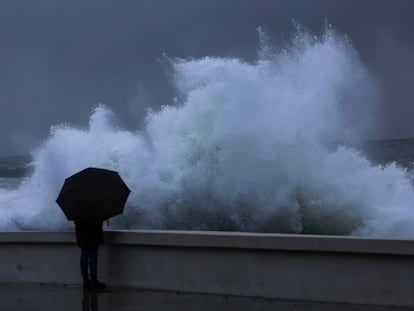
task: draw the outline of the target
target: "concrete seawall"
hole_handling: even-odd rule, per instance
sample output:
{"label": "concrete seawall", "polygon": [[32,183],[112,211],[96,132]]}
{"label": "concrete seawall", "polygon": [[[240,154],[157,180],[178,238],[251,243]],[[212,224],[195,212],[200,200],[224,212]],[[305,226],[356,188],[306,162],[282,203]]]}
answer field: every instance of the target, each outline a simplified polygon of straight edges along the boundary
{"label": "concrete seawall", "polygon": [[[414,241],[408,240],[379,239],[348,237],[316,236],[241,233],[166,231],[142,231],[109,231],[105,233],[106,242],[99,255],[99,276],[112,286],[167,290],[187,292],[220,294],[270,298],[395,306],[414,306]],[[0,283],[61,284],[80,284],[79,261],[79,251],[75,242],[74,232],[1,232],[0,237]]]}

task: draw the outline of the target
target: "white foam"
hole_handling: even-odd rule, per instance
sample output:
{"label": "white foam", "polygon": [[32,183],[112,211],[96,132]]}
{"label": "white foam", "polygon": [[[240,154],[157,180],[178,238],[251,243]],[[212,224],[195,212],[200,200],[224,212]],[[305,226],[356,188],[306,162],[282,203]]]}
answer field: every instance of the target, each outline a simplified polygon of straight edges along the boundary
{"label": "white foam", "polygon": [[55,202],[64,178],[88,166],[94,166],[118,170],[132,191],[123,216],[112,224],[132,228],[162,228],[211,229],[352,234],[414,237],[413,214],[414,192],[407,172],[394,164],[383,167],[375,166],[354,149],[341,146],[333,148],[332,142],[345,142],[363,135],[370,121],[368,117],[375,105],[372,101],[374,90],[371,78],[359,61],[357,54],[347,39],[328,29],[320,39],[299,31],[290,46],[276,53],[263,45],[256,62],[249,63],[233,58],[178,59],[172,61],[175,72],[175,81],[181,100],[176,106],[165,106],[159,111],[149,113],[141,133],[120,130],[111,122],[111,110],[101,104],[93,111],[88,128],[81,129],[63,125],[53,127],[50,135],[34,153],[33,174],[18,190],[0,192],[0,230],[12,230],[25,228],[58,229],[70,226]]}

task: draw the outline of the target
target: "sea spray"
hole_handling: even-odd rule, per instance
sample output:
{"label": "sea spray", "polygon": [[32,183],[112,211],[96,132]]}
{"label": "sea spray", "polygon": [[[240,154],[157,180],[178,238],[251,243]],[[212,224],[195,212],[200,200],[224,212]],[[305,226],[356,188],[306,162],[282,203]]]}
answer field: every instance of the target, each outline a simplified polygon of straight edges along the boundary
{"label": "sea spray", "polygon": [[17,190],[0,191],[0,229],[5,230],[32,229],[59,229],[72,227],[54,201],[66,177],[88,166],[108,168],[118,171],[132,191],[123,215],[112,222],[114,227],[207,230],[220,230],[397,236],[414,236],[412,204],[414,200],[414,190],[407,171],[393,163],[386,166],[374,165],[355,149],[345,146],[347,141],[363,137],[371,122],[370,117],[375,108],[373,83],[347,38],[328,28],[320,38],[299,30],[289,45],[274,50],[263,41],[257,60],[251,64],[235,58],[170,59],[179,100],[174,106],[164,106],[158,111],[148,112],[144,128],[137,132],[121,130],[112,120],[110,109],[102,105],[96,106],[86,129],[62,125],[53,127],[49,137],[34,151],[33,172]]}

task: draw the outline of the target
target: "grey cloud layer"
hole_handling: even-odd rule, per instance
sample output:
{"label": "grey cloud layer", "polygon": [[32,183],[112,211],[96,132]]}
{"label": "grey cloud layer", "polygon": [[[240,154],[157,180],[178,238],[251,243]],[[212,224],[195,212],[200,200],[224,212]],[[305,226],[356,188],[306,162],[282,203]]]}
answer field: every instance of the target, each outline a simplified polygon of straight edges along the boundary
{"label": "grey cloud layer", "polygon": [[414,8],[414,2],[408,1],[291,0],[287,1],[243,0],[206,0],[86,1],[27,1],[1,1],[0,13],[0,154],[25,153],[45,135],[51,125],[63,122],[84,125],[93,106],[101,102],[111,107],[127,128],[138,128],[140,119],[146,108],[172,103],[173,89],[157,59],[164,53],[174,57],[235,56],[250,60],[255,57],[258,41],[256,27],[263,25],[276,41],[283,41],[295,30],[290,20],[294,19],[313,32],[320,33],[325,18],[340,32],[348,35],[367,66],[378,80],[382,94],[383,126],[379,135],[385,137],[413,137],[414,131],[410,116],[414,111],[411,102],[411,77],[414,71],[414,46],[412,13]]}

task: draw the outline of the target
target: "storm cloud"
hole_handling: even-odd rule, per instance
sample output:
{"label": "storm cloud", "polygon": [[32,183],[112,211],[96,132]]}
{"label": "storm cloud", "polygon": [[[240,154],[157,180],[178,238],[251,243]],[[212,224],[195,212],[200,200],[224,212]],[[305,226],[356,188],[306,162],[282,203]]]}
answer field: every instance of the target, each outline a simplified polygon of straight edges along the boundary
{"label": "storm cloud", "polygon": [[414,72],[414,40],[412,12],[414,12],[414,2],[409,0],[390,1],[368,0],[311,0],[268,1],[262,0],[206,0],[82,1],[27,0],[15,1],[1,1],[0,9],[0,155],[26,153],[47,135],[51,125],[63,123],[85,125],[93,107],[100,103],[110,106],[120,120],[119,124],[129,129],[139,129],[146,110],[173,103],[174,89],[160,60],[165,54],[171,57],[187,58],[209,56],[237,57],[247,60],[254,60],[258,46],[257,27],[262,25],[276,45],[285,42],[295,30],[292,19],[314,34],[320,34],[326,20],[340,33],[348,36],[364,63],[377,81],[380,94],[378,102],[380,126],[376,134],[377,138],[405,138],[414,136],[412,93],[412,76]]}

